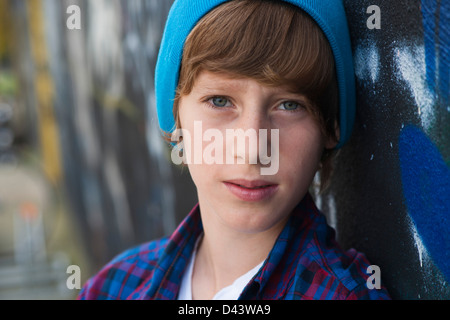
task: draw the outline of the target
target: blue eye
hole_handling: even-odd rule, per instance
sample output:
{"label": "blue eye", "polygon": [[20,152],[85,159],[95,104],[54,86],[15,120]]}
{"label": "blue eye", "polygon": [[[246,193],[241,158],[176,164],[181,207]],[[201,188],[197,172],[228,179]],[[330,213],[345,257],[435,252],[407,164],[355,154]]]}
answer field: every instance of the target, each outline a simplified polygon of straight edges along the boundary
{"label": "blue eye", "polygon": [[213,97],[215,98],[211,98],[210,100],[215,107],[225,107],[229,104],[229,100],[227,98],[223,97]]}
{"label": "blue eye", "polygon": [[296,110],[300,107],[300,104],[293,101],[286,101],[280,104],[280,109],[285,110],[291,111]]}

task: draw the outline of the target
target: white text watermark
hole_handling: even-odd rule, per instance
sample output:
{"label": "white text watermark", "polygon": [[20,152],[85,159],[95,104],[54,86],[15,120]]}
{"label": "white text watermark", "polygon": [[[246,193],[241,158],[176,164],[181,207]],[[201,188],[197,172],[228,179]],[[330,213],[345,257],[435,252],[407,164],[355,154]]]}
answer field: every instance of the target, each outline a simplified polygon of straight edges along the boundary
{"label": "white text watermark", "polygon": [[[192,133],[185,129],[176,129],[171,136],[171,142],[179,142],[173,149],[171,153],[171,158],[174,164],[248,164],[261,164],[260,171],[261,175],[274,175],[278,172],[279,166],[279,129],[270,129],[270,140],[267,129],[262,129],[256,130],[251,128],[244,131],[243,129],[226,129],[225,134],[218,129],[211,128],[204,131],[203,130],[201,121],[194,121],[194,132]],[[203,148],[203,142],[209,143]],[[270,146],[270,156],[268,152],[268,146]]]}

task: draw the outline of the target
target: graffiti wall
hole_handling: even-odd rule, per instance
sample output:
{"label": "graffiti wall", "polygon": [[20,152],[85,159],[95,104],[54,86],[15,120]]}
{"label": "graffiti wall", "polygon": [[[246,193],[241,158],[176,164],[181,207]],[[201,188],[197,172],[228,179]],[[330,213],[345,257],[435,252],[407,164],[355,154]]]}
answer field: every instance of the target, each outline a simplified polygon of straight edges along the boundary
{"label": "graffiti wall", "polygon": [[[61,140],[65,177],[65,185],[74,211],[85,235],[86,244],[95,267],[102,266],[116,254],[133,245],[172,233],[178,222],[194,205],[193,188],[184,188],[190,181],[187,175],[181,176],[177,168],[171,165],[168,146],[161,137],[157,123],[153,84],[155,63],[166,15],[173,1],[68,0],[64,1],[47,0],[42,2],[45,15],[50,67],[56,86],[55,108],[61,132]],[[70,9],[80,9],[77,22],[77,12]]]}
{"label": "graffiti wall", "polygon": [[74,223],[72,227],[84,244],[87,258],[91,263],[93,272],[117,254],[130,246],[171,233],[178,223],[195,203],[195,194],[190,177],[171,164],[169,148],[161,137],[157,123],[153,89],[154,67],[164,24],[172,1],[149,0],[141,1],[109,0],[1,0],[6,16],[12,21],[3,23],[0,35],[9,35],[11,46],[5,60],[10,71],[17,79],[18,87],[16,115],[23,113],[19,129],[15,129],[16,136],[22,139],[26,147],[36,151],[38,161],[57,192],[64,195]]}
{"label": "graffiti wall", "polygon": [[342,149],[336,164],[336,171],[330,190],[319,197],[324,210],[337,230],[339,240],[344,247],[355,247],[366,253],[371,262],[380,266],[382,278],[395,299],[450,299],[450,105],[449,101],[450,51],[450,2],[434,0],[410,1],[362,1],[348,0],[344,2],[349,15],[357,85],[357,114],[353,137],[348,145]]}

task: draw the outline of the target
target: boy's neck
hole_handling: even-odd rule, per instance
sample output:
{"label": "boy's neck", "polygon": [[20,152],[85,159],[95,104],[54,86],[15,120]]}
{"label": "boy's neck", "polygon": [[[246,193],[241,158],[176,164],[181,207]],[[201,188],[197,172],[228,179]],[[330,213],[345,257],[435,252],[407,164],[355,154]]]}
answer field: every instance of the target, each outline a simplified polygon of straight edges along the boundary
{"label": "boy's neck", "polygon": [[203,237],[198,246],[192,279],[192,291],[193,299],[212,299],[216,293],[223,288],[232,284],[235,280],[249,271],[266,259],[285,223],[279,225],[272,229],[257,233],[245,233],[227,228],[211,215],[202,214],[202,220],[204,231]]}

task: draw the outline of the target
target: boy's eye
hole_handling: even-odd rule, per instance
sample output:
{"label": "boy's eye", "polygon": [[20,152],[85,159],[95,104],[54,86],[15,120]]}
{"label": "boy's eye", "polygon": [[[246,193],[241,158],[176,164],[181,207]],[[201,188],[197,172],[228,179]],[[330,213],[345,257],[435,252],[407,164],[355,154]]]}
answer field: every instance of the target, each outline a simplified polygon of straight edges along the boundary
{"label": "boy's eye", "polygon": [[216,107],[224,107],[229,106],[229,100],[227,98],[223,97],[214,97],[210,99],[211,103]]}
{"label": "boy's eye", "polygon": [[281,103],[279,107],[280,109],[285,110],[291,111],[300,108],[300,104],[293,101],[286,101],[282,103]]}

